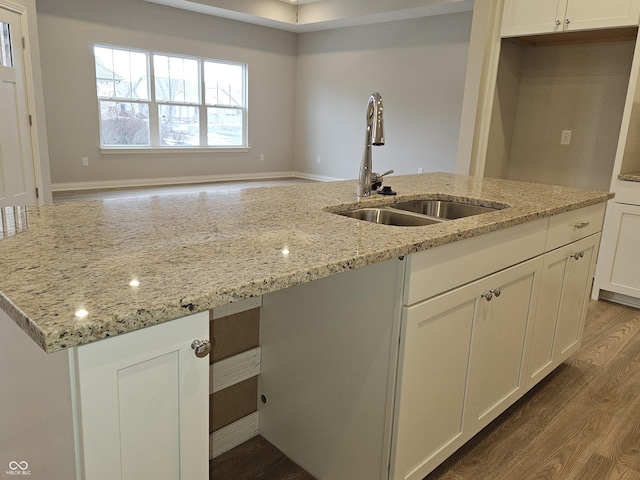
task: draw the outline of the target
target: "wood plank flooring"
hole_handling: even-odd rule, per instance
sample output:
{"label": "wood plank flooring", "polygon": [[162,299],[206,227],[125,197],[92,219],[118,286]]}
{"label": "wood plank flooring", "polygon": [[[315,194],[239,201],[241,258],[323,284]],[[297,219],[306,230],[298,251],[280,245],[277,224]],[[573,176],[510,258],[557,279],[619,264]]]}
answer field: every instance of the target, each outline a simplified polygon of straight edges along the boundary
{"label": "wood plank flooring", "polygon": [[300,183],[309,183],[313,182],[312,180],[290,177],[280,178],[258,180],[234,181],[190,184],[138,187],[68,191],[53,192],[53,203],[59,203],[73,201],[101,200],[105,199],[138,197],[170,194],[191,193],[197,193],[211,191],[235,191],[243,189],[270,186],[286,185]]}
{"label": "wood plank flooring", "polygon": [[[603,301],[590,302],[582,348],[567,361],[428,476],[424,480],[640,480],[640,310]],[[273,480],[314,480],[260,436],[211,461],[209,479],[240,480],[258,479]]]}
{"label": "wood plank flooring", "polygon": [[640,333],[640,310],[602,301],[590,303],[582,348],[554,372],[428,476],[425,480],[618,480],[640,480]]}
{"label": "wood plank flooring", "polygon": [[210,480],[316,480],[290,460],[275,447],[261,436],[257,436],[250,440],[210,461]]}

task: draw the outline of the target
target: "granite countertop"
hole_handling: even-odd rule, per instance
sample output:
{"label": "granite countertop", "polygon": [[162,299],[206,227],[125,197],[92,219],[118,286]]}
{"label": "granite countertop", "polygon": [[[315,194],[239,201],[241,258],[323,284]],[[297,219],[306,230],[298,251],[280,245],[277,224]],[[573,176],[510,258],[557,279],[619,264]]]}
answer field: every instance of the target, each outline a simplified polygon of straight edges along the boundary
{"label": "granite countertop", "polygon": [[[509,204],[511,208],[440,224],[417,227],[397,227],[364,222],[328,212],[355,206],[356,181],[304,184],[233,191],[56,204],[28,208],[29,230],[0,240],[0,307],[48,353],[126,332],[353,269],[611,199],[612,195],[606,192],[438,173],[390,177],[384,181],[399,193],[397,197],[371,196],[364,204],[381,204],[416,198],[454,199],[468,196],[488,205]],[[81,308],[88,313],[84,318],[75,316]]]}
{"label": "granite countertop", "polygon": [[617,177],[621,180],[635,182],[640,182],[640,172],[635,172],[633,173],[629,173],[621,174]]}

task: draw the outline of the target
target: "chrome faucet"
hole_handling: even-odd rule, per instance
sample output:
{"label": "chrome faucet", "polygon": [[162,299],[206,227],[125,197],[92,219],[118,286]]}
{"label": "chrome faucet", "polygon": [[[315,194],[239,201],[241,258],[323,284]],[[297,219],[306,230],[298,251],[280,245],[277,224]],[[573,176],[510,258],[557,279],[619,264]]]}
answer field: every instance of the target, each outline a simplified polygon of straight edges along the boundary
{"label": "chrome faucet", "polygon": [[373,145],[385,145],[384,134],[383,104],[381,95],[375,91],[369,98],[366,117],[366,133],[364,149],[359,175],[359,180],[357,190],[357,196],[359,200],[370,195],[372,187],[372,156],[371,149]]}

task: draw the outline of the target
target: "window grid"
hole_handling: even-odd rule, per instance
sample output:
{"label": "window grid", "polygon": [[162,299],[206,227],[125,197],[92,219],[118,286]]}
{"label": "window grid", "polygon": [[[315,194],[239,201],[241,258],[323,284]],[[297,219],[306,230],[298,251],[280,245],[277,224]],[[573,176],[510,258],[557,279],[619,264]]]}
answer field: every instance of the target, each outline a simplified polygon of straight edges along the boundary
{"label": "window grid", "polygon": [[[100,107],[101,147],[114,148],[130,147],[139,148],[152,148],[235,147],[246,148],[247,143],[246,84],[246,64],[162,53],[137,51],[120,47],[96,45],[96,76],[98,99]],[[118,55],[129,54],[129,64],[119,73],[115,60],[102,62],[97,55],[112,50],[114,59]],[[134,65],[132,54],[145,55],[146,79],[136,80],[131,73],[140,65]],[[114,86],[109,91],[101,82],[100,71],[105,78],[109,66],[113,67],[111,80]],[[226,72],[229,79],[207,75],[208,66],[213,66],[220,72]],[[148,100],[141,98],[135,86],[144,80]],[[226,102],[207,102],[207,92],[213,88],[217,91],[215,100],[224,100],[226,94]],[[140,128],[146,124],[146,137],[138,131],[126,133],[128,129]],[[126,85],[117,86],[120,82],[129,84],[128,91]],[[122,95],[121,91],[128,92],[128,96]],[[141,105],[147,105],[146,111]]]}

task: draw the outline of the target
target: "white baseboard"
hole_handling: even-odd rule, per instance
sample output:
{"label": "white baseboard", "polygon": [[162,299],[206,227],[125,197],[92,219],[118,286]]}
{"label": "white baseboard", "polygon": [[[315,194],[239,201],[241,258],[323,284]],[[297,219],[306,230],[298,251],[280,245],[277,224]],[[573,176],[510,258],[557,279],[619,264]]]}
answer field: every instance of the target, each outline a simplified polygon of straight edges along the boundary
{"label": "white baseboard", "polygon": [[337,181],[347,180],[347,179],[314,174],[302,172],[292,172],[292,176],[297,178],[301,178],[311,180],[322,182],[326,182]]}
{"label": "white baseboard", "polygon": [[599,290],[599,299],[606,300],[616,303],[636,308],[640,308],[640,299],[626,295],[621,294],[604,290]]}
{"label": "white baseboard", "polygon": [[229,174],[194,176],[139,179],[115,180],[53,183],[51,186],[52,192],[105,189],[128,188],[205,183],[240,181],[265,180],[283,178],[299,178],[318,181],[333,181],[342,179],[331,177],[291,171],[244,174]]}
{"label": "white baseboard", "polygon": [[235,422],[220,429],[210,434],[210,460],[252,438],[259,434],[259,414],[257,411],[240,419]]}

